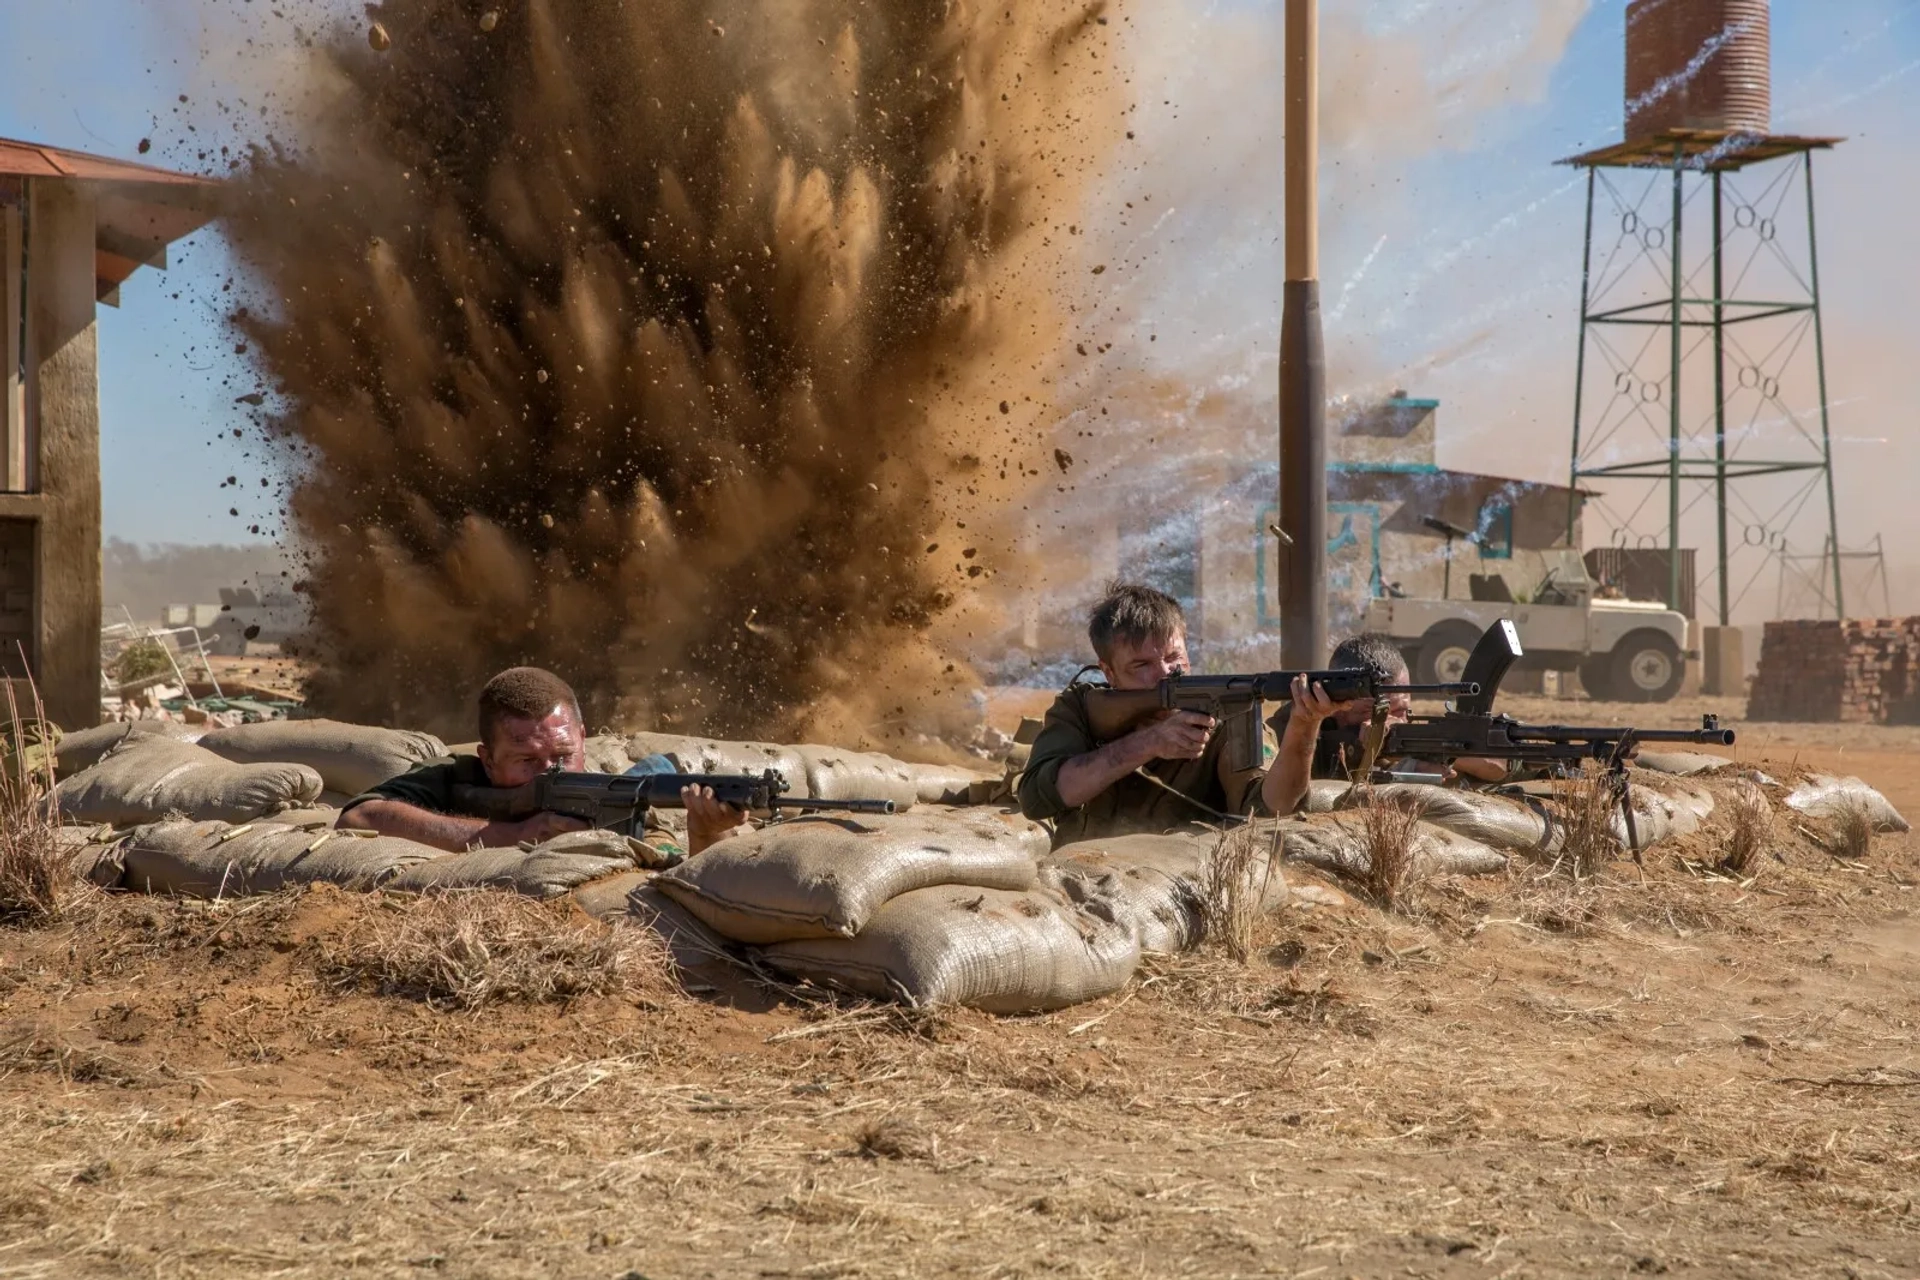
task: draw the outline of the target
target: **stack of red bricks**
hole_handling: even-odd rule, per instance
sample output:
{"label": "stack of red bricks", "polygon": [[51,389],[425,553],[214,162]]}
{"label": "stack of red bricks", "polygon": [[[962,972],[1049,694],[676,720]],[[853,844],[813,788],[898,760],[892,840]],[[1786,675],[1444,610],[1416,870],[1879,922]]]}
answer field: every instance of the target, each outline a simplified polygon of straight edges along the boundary
{"label": "stack of red bricks", "polygon": [[1751,690],[1747,719],[1761,721],[1833,721],[1878,724],[1920,723],[1920,618],[1834,621],[1791,621],[1766,623],[1758,673]]}

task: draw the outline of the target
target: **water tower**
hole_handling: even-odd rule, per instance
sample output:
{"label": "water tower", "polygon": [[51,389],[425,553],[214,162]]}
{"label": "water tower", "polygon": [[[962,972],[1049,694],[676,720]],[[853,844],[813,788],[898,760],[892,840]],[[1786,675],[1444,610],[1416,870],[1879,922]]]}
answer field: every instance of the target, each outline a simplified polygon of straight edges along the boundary
{"label": "water tower", "polygon": [[1562,161],[1586,171],[1588,192],[1571,486],[1602,489],[1585,516],[1608,530],[1614,558],[1662,561],[1670,608],[1690,607],[1697,584],[1684,576],[1694,557],[1681,551],[1690,536],[1715,547],[1709,585],[1722,628],[1768,567],[1816,538],[1829,550],[1817,571],[1823,600],[1829,570],[1835,614],[1843,616],[1817,254],[1813,157],[1841,140],[1771,132],[1769,14],[1767,0],[1632,0],[1626,11],[1626,122],[1624,142]]}

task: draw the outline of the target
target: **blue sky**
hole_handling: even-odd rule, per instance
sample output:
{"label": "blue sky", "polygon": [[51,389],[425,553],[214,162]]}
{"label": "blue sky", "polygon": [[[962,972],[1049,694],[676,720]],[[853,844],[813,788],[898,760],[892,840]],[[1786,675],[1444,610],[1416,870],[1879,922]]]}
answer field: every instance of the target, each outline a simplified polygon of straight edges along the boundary
{"label": "blue sky", "polygon": [[[1543,479],[1564,479],[1583,200],[1574,175],[1552,161],[1620,136],[1623,5],[1620,0],[1429,0],[1365,3],[1324,0],[1330,100],[1323,275],[1336,384],[1364,390],[1398,382],[1443,400],[1443,463]],[[1911,171],[1920,124],[1920,5],[1907,0],[1799,0],[1774,6],[1775,128],[1850,137],[1820,165],[1822,241],[1845,540],[1881,533],[1902,547],[1919,531],[1906,490],[1920,467],[1907,366],[1920,343],[1920,264],[1908,228],[1920,184]],[[1136,189],[1157,192],[1170,214],[1149,233],[1129,232],[1147,266],[1116,302],[1168,335],[1156,351],[1167,373],[1219,380],[1265,378],[1278,324],[1278,0],[1135,0],[1143,97],[1140,150],[1118,165],[1096,204]],[[124,291],[121,311],[102,310],[103,479],[109,535],[151,542],[243,541],[257,511],[230,518],[225,476],[249,473],[236,444],[208,442],[237,422],[209,306],[226,264],[212,233],[179,248],[171,273],[142,272]],[[225,24],[232,0],[0,0],[0,134],[133,158],[140,139],[179,136],[171,120],[213,123],[211,100],[239,38]],[[305,1],[352,16],[358,4]]]}

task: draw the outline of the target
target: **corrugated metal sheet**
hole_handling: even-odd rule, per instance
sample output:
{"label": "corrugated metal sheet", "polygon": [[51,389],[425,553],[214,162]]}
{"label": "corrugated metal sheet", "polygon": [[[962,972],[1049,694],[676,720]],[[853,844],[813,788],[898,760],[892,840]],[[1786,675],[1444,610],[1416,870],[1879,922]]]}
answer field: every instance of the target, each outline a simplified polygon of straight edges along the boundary
{"label": "corrugated metal sheet", "polygon": [[1765,133],[1770,129],[1770,14],[1767,0],[1635,0],[1626,11],[1626,137],[1634,141],[1677,128]]}

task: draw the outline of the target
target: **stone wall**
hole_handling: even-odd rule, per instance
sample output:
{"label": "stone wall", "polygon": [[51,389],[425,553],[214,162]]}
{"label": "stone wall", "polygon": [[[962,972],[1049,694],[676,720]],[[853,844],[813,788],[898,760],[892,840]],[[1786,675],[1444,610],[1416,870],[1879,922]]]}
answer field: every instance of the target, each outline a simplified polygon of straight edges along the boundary
{"label": "stone wall", "polygon": [[1920,724],[1920,618],[1768,622],[1765,627],[1758,673],[1752,686],[1747,719],[1764,721],[1833,721],[1876,724]]}

